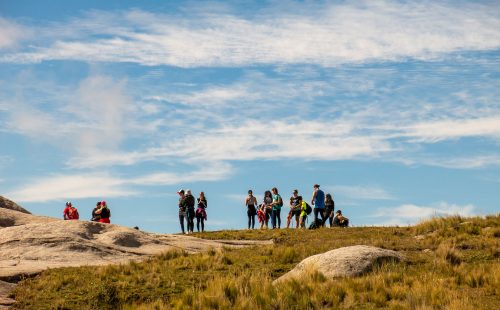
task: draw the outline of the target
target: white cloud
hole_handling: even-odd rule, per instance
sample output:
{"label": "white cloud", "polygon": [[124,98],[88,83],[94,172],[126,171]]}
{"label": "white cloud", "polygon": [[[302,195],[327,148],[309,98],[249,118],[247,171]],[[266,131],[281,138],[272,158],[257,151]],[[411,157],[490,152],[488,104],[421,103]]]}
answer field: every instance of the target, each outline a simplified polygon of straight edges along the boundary
{"label": "white cloud", "polygon": [[374,186],[325,186],[325,188],[329,188],[330,192],[335,195],[333,196],[340,195],[356,200],[360,199],[363,200],[391,200],[395,199],[392,195],[382,188]]}
{"label": "white cloud", "polygon": [[[64,146],[65,150],[70,150],[77,154],[83,155],[98,152],[108,152],[116,150],[120,145],[126,135],[140,134],[149,128],[138,126],[136,122],[136,108],[133,101],[126,91],[126,80],[116,81],[107,76],[97,75],[91,75],[86,78],[75,88],[68,87],[61,88],[42,81],[41,90],[37,89],[35,93],[44,92],[50,102],[50,106],[38,98],[34,98],[28,86],[21,86],[18,91],[21,95],[11,99],[7,112],[6,130],[30,137],[39,142],[48,142],[55,145]],[[37,83],[37,80],[29,79],[23,79],[18,83]]]}
{"label": "white cloud", "polygon": [[32,183],[22,187],[7,194],[7,196],[17,201],[24,202],[42,202],[62,199],[63,200],[84,198],[107,197],[124,197],[136,195],[139,193],[123,187],[125,181],[105,174],[83,174],[81,175],[57,175],[37,180]]}
{"label": "white cloud", "polygon": [[248,195],[234,194],[227,194],[223,196],[226,198],[226,199],[236,203],[243,204],[244,204],[245,200],[247,196]]}
{"label": "white cloud", "polygon": [[232,172],[230,164],[217,163],[215,164],[208,164],[191,171],[187,171],[183,173],[157,173],[135,177],[125,178],[115,177],[105,173],[89,173],[69,175],[54,175],[38,179],[20,188],[7,193],[6,196],[10,197],[16,201],[25,202],[43,202],[48,201],[87,198],[112,197],[126,197],[140,195],[139,186],[166,185],[182,184],[194,182],[207,181],[217,181],[228,177]]}
{"label": "white cloud", "polygon": [[141,161],[156,160],[160,158],[182,158],[194,161],[216,161],[270,159],[294,158],[309,160],[337,160],[370,157],[375,157],[391,150],[390,144],[376,136],[359,136],[351,132],[350,124],[340,122],[336,124],[329,124],[318,122],[295,121],[297,122],[272,121],[256,124],[252,121],[242,122],[238,125],[230,125],[219,128],[206,129],[195,134],[178,138],[174,137],[167,143],[162,146],[134,152],[113,154],[99,153],[71,159],[68,163],[71,167],[96,167],[111,164],[131,165]]}
{"label": "white cloud", "polygon": [[408,133],[404,134],[414,138],[419,142],[437,142],[442,140],[462,138],[464,137],[485,136],[500,138],[500,116],[493,116],[471,119],[456,119],[446,120],[430,121],[413,124],[404,129]]}
{"label": "white cloud", "polygon": [[[426,2],[422,3],[367,2],[331,4],[316,6],[306,4],[293,6],[293,9],[285,10],[281,7],[269,8],[271,14],[257,13],[251,18],[228,14],[227,10],[205,14],[195,13],[181,17],[136,11],[121,13],[93,13],[68,24],[75,28],[74,35],[63,33],[62,38],[55,37],[46,44],[41,43],[31,51],[4,55],[0,60],[10,62],[37,62],[47,60],[72,60],[118,62],[133,62],[145,65],[169,65],[183,67],[208,66],[241,66],[257,64],[290,64],[305,63],[323,66],[334,66],[339,64],[394,60],[405,58],[428,59],[447,53],[464,50],[492,50],[500,47],[500,21],[497,8],[486,5]],[[57,28],[69,28],[62,25]],[[83,30],[89,33],[86,37]]]}
{"label": "white cloud", "polygon": [[472,216],[476,213],[476,208],[473,204],[462,205],[464,206],[444,202],[440,202],[429,206],[420,206],[412,204],[406,204],[393,208],[379,208],[373,217],[378,219],[380,225],[408,225],[417,223],[420,221],[436,216],[450,216],[454,215],[467,216]]}
{"label": "white cloud", "polygon": [[447,168],[462,169],[469,169],[480,168],[488,166],[500,166],[500,157],[499,153],[494,155],[487,155],[477,156],[449,158],[439,158],[427,159],[423,160],[427,165]]}
{"label": "white cloud", "polygon": [[0,18],[0,49],[11,48],[18,46],[23,39],[27,39],[31,34],[32,30],[26,27],[20,25],[14,22],[1,17]]}
{"label": "white cloud", "polygon": [[90,153],[103,150],[116,149],[124,138],[124,134],[130,129],[130,123],[132,119],[129,115],[134,112],[132,99],[125,93],[126,81],[115,82],[112,78],[104,76],[97,75],[88,77],[80,83],[77,94],[78,104],[68,104],[67,111],[76,116],[83,123],[86,128],[78,132],[79,137],[78,147],[81,152]]}

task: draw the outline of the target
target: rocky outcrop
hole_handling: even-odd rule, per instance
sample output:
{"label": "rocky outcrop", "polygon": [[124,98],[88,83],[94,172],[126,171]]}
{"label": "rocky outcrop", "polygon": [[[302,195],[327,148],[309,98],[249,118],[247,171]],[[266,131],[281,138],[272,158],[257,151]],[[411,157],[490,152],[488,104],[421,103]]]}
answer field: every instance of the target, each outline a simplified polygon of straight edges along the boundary
{"label": "rocky outcrop", "polygon": [[14,288],[15,284],[10,283],[6,282],[0,280],[0,309],[7,309],[7,308],[15,303],[14,299],[9,297],[11,292]]}
{"label": "rocky outcrop", "polygon": [[32,214],[31,213],[14,202],[2,196],[0,196],[0,209],[2,208],[6,209],[13,210],[28,214]]}
{"label": "rocky outcrop", "polygon": [[251,241],[228,241],[206,240],[188,236],[147,233],[134,229],[117,225],[76,220],[68,221],[47,217],[37,216],[21,211],[15,211],[11,209],[0,208],[0,280],[15,282],[23,276],[36,274],[48,268],[89,265],[102,265],[126,262],[132,260],[141,260],[150,256],[170,250],[182,250],[191,253],[206,251],[213,248],[230,247],[239,247],[257,244],[267,244],[271,242]]}
{"label": "rocky outcrop", "polygon": [[276,280],[278,282],[301,276],[306,272],[317,271],[321,273],[327,278],[346,277],[358,276],[372,270],[374,265],[383,263],[387,261],[399,261],[403,259],[403,256],[397,252],[370,246],[360,245],[345,247],[308,257],[302,261],[292,270]]}

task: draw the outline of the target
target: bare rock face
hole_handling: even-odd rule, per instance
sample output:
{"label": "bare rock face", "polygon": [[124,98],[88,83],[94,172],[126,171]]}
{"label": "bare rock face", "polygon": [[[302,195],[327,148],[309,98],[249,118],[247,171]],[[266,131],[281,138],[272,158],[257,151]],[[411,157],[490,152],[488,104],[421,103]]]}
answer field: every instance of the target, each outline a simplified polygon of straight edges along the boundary
{"label": "bare rock face", "polygon": [[12,209],[0,208],[0,280],[11,282],[16,282],[23,276],[36,274],[46,269],[51,268],[88,265],[101,265],[121,263],[133,260],[141,260],[152,255],[175,249],[195,253],[215,248],[230,247],[240,247],[257,244],[269,244],[273,242],[247,241],[226,241],[206,240],[188,236],[147,233],[134,229],[117,225],[77,220],[64,220],[32,215],[28,212],[16,211]]}
{"label": "bare rock face", "polygon": [[0,210],[1,208],[13,210],[28,214],[32,214],[30,212],[18,205],[14,202],[2,196],[0,196]]}
{"label": "bare rock face", "polygon": [[5,282],[0,280],[0,309],[8,309],[8,306],[14,305],[15,301],[15,300],[9,297],[9,295],[16,285],[11,283]]}
{"label": "bare rock face", "polygon": [[370,246],[359,245],[336,249],[309,257],[300,262],[296,267],[276,280],[276,282],[284,281],[292,278],[299,277],[308,271],[315,270],[321,273],[327,278],[346,277],[351,277],[363,274],[371,270],[374,265],[382,263],[386,261],[399,261],[404,258],[400,253],[393,251]]}

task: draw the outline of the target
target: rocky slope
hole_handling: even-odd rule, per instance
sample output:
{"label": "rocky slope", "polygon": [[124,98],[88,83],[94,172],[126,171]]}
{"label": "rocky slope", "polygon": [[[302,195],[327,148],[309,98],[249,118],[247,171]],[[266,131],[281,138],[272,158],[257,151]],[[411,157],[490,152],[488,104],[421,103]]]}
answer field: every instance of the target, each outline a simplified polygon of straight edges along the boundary
{"label": "rocky slope", "polygon": [[[34,215],[8,199],[0,196],[0,281],[15,282],[25,276],[34,275],[48,268],[89,265],[102,265],[126,262],[132,260],[140,260],[159,253],[176,249],[194,253],[225,246],[232,247],[239,247],[257,244],[270,244],[265,241],[224,241],[204,240],[188,236],[147,233],[123,226],[78,220],[74,221],[68,221],[47,217]],[[6,293],[12,286],[3,282],[1,288],[0,305],[8,303],[1,300],[8,300]]]}

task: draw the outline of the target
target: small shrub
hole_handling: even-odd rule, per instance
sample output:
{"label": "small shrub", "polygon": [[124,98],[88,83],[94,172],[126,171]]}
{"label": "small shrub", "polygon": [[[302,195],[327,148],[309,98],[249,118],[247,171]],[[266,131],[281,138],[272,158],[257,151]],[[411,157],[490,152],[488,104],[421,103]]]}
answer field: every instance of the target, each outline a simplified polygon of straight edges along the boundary
{"label": "small shrub", "polygon": [[279,253],[279,262],[283,263],[284,264],[290,264],[294,262],[297,256],[297,254],[294,248],[292,247],[288,247]]}
{"label": "small shrub", "polygon": [[458,265],[462,263],[462,259],[460,253],[452,246],[451,245],[442,243],[438,248],[436,252],[437,256],[452,265]]}

